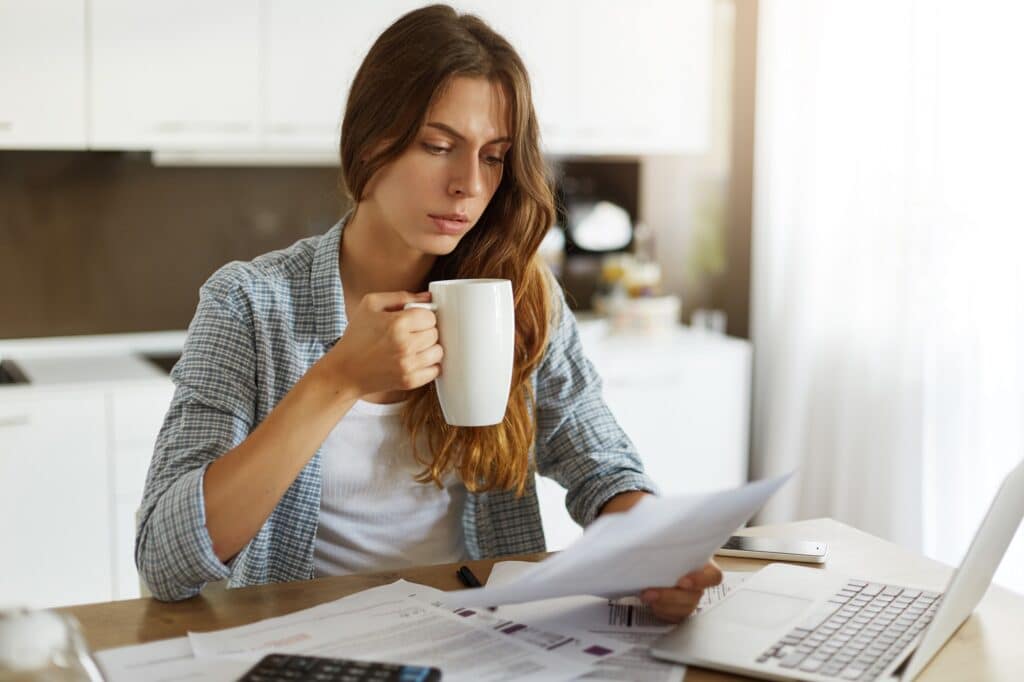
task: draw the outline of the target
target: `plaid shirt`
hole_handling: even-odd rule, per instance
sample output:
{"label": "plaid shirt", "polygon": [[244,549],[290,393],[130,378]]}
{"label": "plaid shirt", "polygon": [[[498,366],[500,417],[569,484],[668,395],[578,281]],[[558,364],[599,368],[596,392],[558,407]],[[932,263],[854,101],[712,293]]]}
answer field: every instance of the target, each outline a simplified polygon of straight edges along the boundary
{"label": "plaid shirt", "polygon": [[[321,454],[318,450],[293,482],[256,536],[226,565],[216,557],[206,528],[202,482],[207,465],[242,442],[347,328],[338,257],[344,219],[323,235],[304,239],[283,250],[268,253],[249,262],[232,262],[221,268],[201,287],[198,307],[188,331],[181,358],[170,375],[177,388],[155,445],[140,510],[135,555],[140,573],[157,599],[176,600],[195,596],[206,582],[228,579],[231,587],[311,578],[321,495]],[[552,287],[558,323],[552,326],[548,348],[534,376],[537,436],[533,455],[537,471],[567,488],[566,507],[575,521],[586,526],[610,497],[629,490],[655,490],[634,448],[602,400],[600,379],[582,351],[575,321],[556,283]],[[522,498],[504,490],[468,495],[462,516],[468,557],[478,558],[545,551],[545,544],[535,487],[531,476]]]}

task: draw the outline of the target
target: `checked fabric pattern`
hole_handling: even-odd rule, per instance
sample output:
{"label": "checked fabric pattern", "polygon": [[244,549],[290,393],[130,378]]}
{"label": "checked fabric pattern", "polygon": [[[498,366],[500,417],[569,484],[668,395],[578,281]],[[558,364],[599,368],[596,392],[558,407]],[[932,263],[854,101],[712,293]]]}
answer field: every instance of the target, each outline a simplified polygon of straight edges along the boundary
{"label": "checked fabric pattern", "polygon": [[[138,518],[135,557],[140,573],[156,598],[175,601],[196,595],[205,583],[227,578],[231,587],[311,578],[321,490],[321,455],[319,450],[297,477],[255,538],[226,565],[216,557],[205,524],[202,484],[207,465],[242,442],[302,376],[343,334],[347,323],[337,256],[346,217],[323,235],[300,240],[288,248],[263,255],[251,261],[229,263],[213,274],[201,289],[197,310],[188,330],[182,355],[171,374],[176,390],[156,442]],[[634,448],[602,400],[600,379],[582,351],[576,323],[556,282],[551,281],[556,313],[545,355],[534,376],[537,431],[533,460],[538,473],[552,478],[567,489],[566,507],[581,526],[591,522],[604,502],[622,491],[655,490]],[[536,492],[531,478],[525,494],[518,498],[511,492],[468,494],[463,517],[467,556],[472,559],[544,551],[545,545]]]}

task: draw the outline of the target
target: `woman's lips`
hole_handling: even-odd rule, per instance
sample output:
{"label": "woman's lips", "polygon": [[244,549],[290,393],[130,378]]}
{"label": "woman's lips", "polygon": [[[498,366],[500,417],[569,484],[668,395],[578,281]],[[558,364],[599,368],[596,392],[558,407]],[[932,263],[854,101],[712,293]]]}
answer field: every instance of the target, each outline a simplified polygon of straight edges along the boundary
{"label": "woman's lips", "polygon": [[456,235],[461,234],[466,231],[469,225],[469,220],[464,220],[452,219],[433,216],[431,214],[430,218],[436,226],[439,233],[446,235]]}

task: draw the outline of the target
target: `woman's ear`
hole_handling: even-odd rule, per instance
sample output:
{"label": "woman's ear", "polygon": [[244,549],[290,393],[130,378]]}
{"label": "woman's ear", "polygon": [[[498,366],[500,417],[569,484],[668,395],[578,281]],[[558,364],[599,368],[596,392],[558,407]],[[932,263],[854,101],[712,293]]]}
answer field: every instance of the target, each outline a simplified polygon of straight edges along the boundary
{"label": "woman's ear", "polygon": [[[378,141],[368,149],[361,159],[364,166],[372,162],[382,154],[386,153],[395,141],[395,138],[386,138]],[[387,170],[396,157],[392,157],[374,170],[367,181],[363,193],[362,199],[370,198],[377,184],[379,184],[379,175]],[[399,152],[400,155],[405,152]]]}
{"label": "woman's ear", "polygon": [[[375,144],[360,157],[361,162],[365,165],[375,159],[387,149],[390,140],[379,140],[376,144]],[[366,182],[362,195],[358,200],[361,201],[370,197],[378,181],[379,174],[389,165],[385,164],[375,170]]]}
{"label": "woman's ear", "polygon": [[364,201],[372,197],[376,185],[380,170],[379,168],[378,171],[373,173],[367,181],[363,189],[362,195],[359,197],[358,201]]}

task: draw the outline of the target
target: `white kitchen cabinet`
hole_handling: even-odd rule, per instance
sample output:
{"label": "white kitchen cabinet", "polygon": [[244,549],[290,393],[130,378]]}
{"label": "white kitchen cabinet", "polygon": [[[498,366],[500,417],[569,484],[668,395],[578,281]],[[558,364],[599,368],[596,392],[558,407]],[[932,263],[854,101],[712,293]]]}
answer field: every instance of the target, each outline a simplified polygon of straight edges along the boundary
{"label": "white kitchen cabinet", "polygon": [[611,153],[693,153],[705,150],[710,138],[711,67],[713,18],[711,0],[635,0],[627,5],[618,0],[588,0],[577,16],[577,94],[579,105],[573,137],[569,142],[571,149],[578,152]]}
{"label": "white kitchen cabinet", "polygon": [[168,379],[164,381],[154,381],[132,386],[125,383],[108,390],[110,425],[110,451],[113,455],[115,495],[127,497],[138,506],[156,438],[172,398],[174,389],[173,383]]}
{"label": "white kitchen cabinet", "polygon": [[0,398],[0,509],[0,535],[3,545],[3,578],[0,582],[0,605],[24,605],[37,608],[104,600],[112,598],[110,481],[106,447],[106,413],[102,393],[95,390],[38,391],[28,388],[6,388]]}
{"label": "white kitchen cabinet", "polygon": [[135,385],[123,385],[112,388],[107,394],[107,404],[110,424],[109,455],[113,473],[113,504],[114,522],[112,539],[114,599],[134,598],[140,596],[137,571],[134,560],[135,515],[140,503],[156,439],[173,395],[173,383],[169,380]]}
{"label": "white kitchen cabinet", "polygon": [[273,150],[288,150],[336,152],[339,141],[339,132],[350,85],[360,64],[377,36],[402,14],[420,5],[414,0],[381,0],[366,3],[338,2],[334,0],[308,0],[300,4],[286,0],[266,0],[264,57],[265,145]]}
{"label": "white kitchen cabinet", "polygon": [[[476,13],[508,39],[520,54],[530,75],[544,150],[552,154],[622,154],[699,152],[709,141],[712,15],[711,0],[642,0],[628,8],[615,0],[549,2],[538,0],[510,3],[499,0],[456,0],[453,5],[460,11]],[[350,82],[373,41],[391,22],[420,3],[403,0],[361,4],[314,0],[301,5],[303,12],[284,0],[266,0],[264,53],[265,99],[264,143],[269,149],[335,153]]]}
{"label": "white kitchen cabinet", "polygon": [[[580,323],[583,348],[603,380],[603,397],[619,423],[636,447],[647,471],[665,495],[706,492],[741,485],[747,481],[750,410],[751,347],[748,341],[682,328],[663,336],[608,335],[604,321]],[[561,549],[581,534],[581,529],[569,518],[564,506],[564,490],[552,481],[539,479],[540,506],[549,549]]]}
{"label": "white kitchen cabinet", "polygon": [[177,0],[172,3],[137,2],[133,0],[89,0],[91,89],[91,118],[90,147],[102,149],[252,149],[259,146],[260,64],[260,4],[249,0],[223,0],[213,3],[196,0]]}
{"label": "white kitchen cabinet", "polygon": [[512,42],[529,69],[545,151],[554,154],[611,154],[692,153],[702,151],[709,144],[712,17],[711,0],[642,0],[626,5],[618,0],[592,0],[554,3],[538,0],[512,4],[498,0],[466,0],[455,5],[461,9],[477,13]]}
{"label": "white kitchen cabinet", "polygon": [[[180,341],[165,333],[30,341],[0,341],[0,355],[14,362],[31,383],[0,387],[0,552],[5,568],[0,585],[0,605],[17,603],[40,607],[138,597],[139,584],[134,562],[135,513],[138,509],[156,438],[172,398],[174,385],[163,371],[133,353],[130,344],[157,344],[147,352],[162,356],[180,347]],[[126,344],[124,352],[118,352],[117,345]]]}
{"label": "white kitchen cabinet", "polygon": [[[349,84],[370,45],[391,22],[422,3],[409,0],[363,2],[260,0],[223,0],[214,4],[191,0],[160,4],[118,0],[0,0],[0,147],[153,150],[194,154],[288,152],[335,156]],[[530,75],[545,152],[557,155],[691,153],[705,149],[709,139],[712,20],[712,0],[639,0],[627,6],[616,0],[524,0],[518,4],[494,0],[454,0],[457,9],[477,13],[508,38],[523,58]]]}
{"label": "white kitchen cabinet", "polygon": [[86,145],[86,103],[85,0],[37,0],[33,2],[18,0],[0,0],[0,148],[81,149]]}

